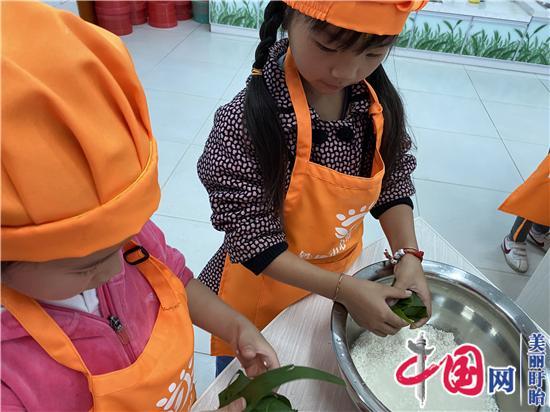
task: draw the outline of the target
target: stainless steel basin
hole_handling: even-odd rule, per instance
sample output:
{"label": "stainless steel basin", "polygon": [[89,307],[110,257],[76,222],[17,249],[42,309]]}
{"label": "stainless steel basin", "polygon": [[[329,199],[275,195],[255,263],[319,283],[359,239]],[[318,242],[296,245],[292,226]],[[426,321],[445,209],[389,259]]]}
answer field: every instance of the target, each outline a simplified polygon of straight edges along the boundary
{"label": "stainless steel basin", "polygon": [[[423,265],[433,297],[433,315],[428,323],[439,329],[454,333],[459,343],[474,343],[483,351],[486,366],[504,367],[510,365],[516,366],[516,391],[512,396],[497,391],[496,400],[501,411],[550,411],[549,406],[536,408],[528,405],[528,394],[527,376],[528,372],[527,353],[529,334],[539,331],[534,323],[518,306],[495,287],[476,276],[454,267],[445,264],[424,260]],[[342,375],[346,382],[348,393],[360,411],[389,411],[362,380],[351,359],[350,350],[354,342],[364,331],[352,319],[343,305],[336,303],[333,307],[331,321],[333,346]],[[385,262],[379,262],[362,269],[353,276],[389,284],[393,281],[392,267]],[[546,373],[545,388],[548,405],[550,374],[550,348],[547,341],[545,373]],[[520,357],[520,341],[522,346],[522,354]],[[519,389],[521,378],[522,390]]]}

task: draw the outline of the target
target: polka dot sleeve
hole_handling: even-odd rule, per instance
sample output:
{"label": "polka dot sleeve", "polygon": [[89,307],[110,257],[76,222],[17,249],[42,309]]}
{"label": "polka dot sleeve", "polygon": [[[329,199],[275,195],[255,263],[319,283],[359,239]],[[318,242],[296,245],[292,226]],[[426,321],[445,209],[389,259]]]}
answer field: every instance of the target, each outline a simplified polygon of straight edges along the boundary
{"label": "polka dot sleeve", "polygon": [[216,112],[213,129],[208,139],[203,153],[198,162],[198,174],[208,193],[213,213],[211,220],[214,227],[218,230],[225,232],[224,248],[233,263],[240,263],[249,260],[272,246],[286,241],[280,218],[266,199],[259,165],[256,159],[252,143],[244,127],[242,120],[242,109],[244,105],[244,93],[240,93],[230,104],[221,108]]}
{"label": "polka dot sleeve", "polygon": [[392,170],[388,176],[384,178],[380,196],[374,208],[393,202],[399,199],[409,197],[415,194],[415,190],[411,175],[416,167],[416,158],[410,152],[412,146],[412,142],[410,138],[404,140],[401,146],[401,151]]}

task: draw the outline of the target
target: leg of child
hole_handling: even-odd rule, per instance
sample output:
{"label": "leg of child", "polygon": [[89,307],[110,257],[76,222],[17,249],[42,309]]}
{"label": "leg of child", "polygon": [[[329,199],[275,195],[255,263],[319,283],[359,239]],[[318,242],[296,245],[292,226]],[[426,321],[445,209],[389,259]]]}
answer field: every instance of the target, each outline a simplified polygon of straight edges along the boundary
{"label": "leg of child", "polygon": [[517,242],[526,242],[527,236],[533,225],[533,223],[521,217],[517,217],[513,225],[509,235],[510,240]]}
{"label": "leg of child", "polygon": [[526,240],[533,223],[521,217],[517,217],[509,234],[504,239],[501,248],[504,254],[507,264],[515,271],[522,273],[526,272],[529,268],[526,247]]}
{"label": "leg of child", "polygon": [[531,243],[545,251],[548,251],[550,247],[550,238],[549,227],[542,225],[537,224],[533,224],[531,230],[530,230],[527,238]]}

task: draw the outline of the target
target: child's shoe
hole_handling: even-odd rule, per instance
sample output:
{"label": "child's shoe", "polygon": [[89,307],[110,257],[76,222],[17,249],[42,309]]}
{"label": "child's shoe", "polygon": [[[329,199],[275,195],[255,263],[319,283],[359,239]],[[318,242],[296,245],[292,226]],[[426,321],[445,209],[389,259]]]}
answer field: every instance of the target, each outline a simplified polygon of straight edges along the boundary
{"label": "child's shoe", "polygon": [[537,232],[533,226],[529,231],[527,239],[531,242],[531,243],[545,251],[548,251],[550,247],[550,232],[545,233],[541,233]]}
{"label": "child's shoe", "polygon": [[508,265],[516,272],[525,273],[529,267],[526,248],[526,242],[515,242],[510,239],[509,236],[506,236],[501,244],[501,248],[504,254],[505,259]]}

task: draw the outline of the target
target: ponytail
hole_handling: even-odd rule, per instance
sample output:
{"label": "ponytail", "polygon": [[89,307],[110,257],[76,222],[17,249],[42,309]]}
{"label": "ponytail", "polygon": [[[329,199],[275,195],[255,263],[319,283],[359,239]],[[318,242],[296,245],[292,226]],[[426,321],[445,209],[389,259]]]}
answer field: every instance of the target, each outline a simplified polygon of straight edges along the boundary
{"label": "ponytail", "polygon": [[[287,168],[287,148],[285,136],[279,121],[277,104],[267,89],[263,76],[259,75],[253,75],[248,84],[246,91],[244,107],[244,120],[253,144],[260,166],[264,186],[267,196],[267,200],[271,202],[277,212],[281,213],[284,196],[284,184]],[[287,6],[283,1],[271,1],[266,7],[264,15],[264,21],[260,29],[260,42],[256,50],[253,68],[261,71],[269,58],[269,49],[276,43],[278,31],[282,24],[285,17]]]}
{"label": "ponytail", "polygon": [[387,75],[381,64],[367,79],[377,94],[381,105],[383,107],[384,123],[382,139],[380,152],[385,165],[385,180],[390,177],[397,161],[404,148],[409,149],[412,143],[405,126],[405,114],[402,101],[397,91]]}

